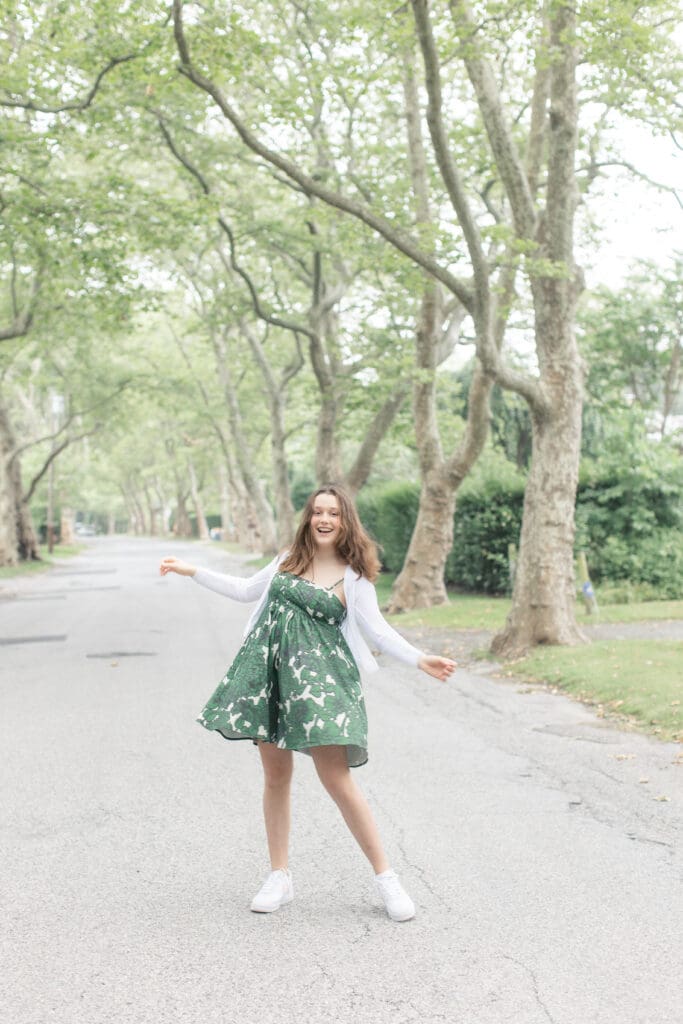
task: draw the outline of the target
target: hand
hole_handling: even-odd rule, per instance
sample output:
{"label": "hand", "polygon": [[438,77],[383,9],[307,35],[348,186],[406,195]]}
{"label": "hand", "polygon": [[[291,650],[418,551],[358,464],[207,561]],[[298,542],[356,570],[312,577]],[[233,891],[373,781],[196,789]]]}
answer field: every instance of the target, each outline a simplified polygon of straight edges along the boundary
{"label": "hand", "polygon": [[445,682],[450,675],[454,672],[457,666],[453,660],[444,657],[433,655],[426,655],[419,660],[418,667],[428,674]]}
{"label": "hand", "polygon": [[164,576],[171,572],[177,573],[182,576],[194,576],[196,572],[196,567],[172,556],[168,556],[161,561],[160,568],[160,574]]}

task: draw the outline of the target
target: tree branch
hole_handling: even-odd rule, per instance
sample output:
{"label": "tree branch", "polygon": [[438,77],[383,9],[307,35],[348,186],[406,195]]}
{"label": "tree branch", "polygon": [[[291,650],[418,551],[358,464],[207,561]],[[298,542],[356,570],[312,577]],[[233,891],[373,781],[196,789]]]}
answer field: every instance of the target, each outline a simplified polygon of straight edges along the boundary
{"label": "tree branch", "polygon": [[[109,402],[123,391],[132,383],[132,379],[124,379],[113,392],[84,409],[77,410],[71,413],[57,431],[20,445],[13,450],[9,460],[10,465],[25,451],[47,441],[54,441],[67,430],[74,421],[85,416]],[[71,438],[69,443],[79,438]],[[89,436],[85,434],[81,436]]]}
{"label": "tree branch", "polygon": [[[301,333],[312,339],[314,334],[304,325],[266,312],[261,303],[255,286],[251,277],[247,272],[237,261],[234,236],[231,228],[223,217],[218,215],[218,222],[228,239],[230,251],[229,267],[246,283],[251,298],[254,311],[260,319],[267,323],[295,333]],[[218,252],[222,262],[226,265],[226,260],[222,248],[219,247]]]}
{"label": "tree branch", "polygon": [[13,270],[11,286],[13,311],[14,315],[13,322],[8,326],[0,329],[0,342],[24,336],[29,333],[32,323],[38,296],[42,282],[43,272],[43,264],[40,265],[33,278],[30,293],[23,309],[19,310],[16,298],[15,287],[16,263]]}
{"label": "tree branch", "polygon": [[542,28],[536,50],[535,58],[536,70],[532,95],[529,131],[525,156],[525,169],[531,201],[536,201],[544,147],[547,139],[548,116],[547,111],[550,89],[550,70],[548,62],[548,43],[549,31],[548,0],[545,1],[542,19]]}
{"label": "tree branch", "polygon": [[568,0],[559,0],[554,4],[550,27],[550,49],[556,55],[551,66],[548,159],[545,220],[545,248],[550,260],[566,264],[569,274],[573,273],[573,216],[576,200],[575,161],[577,126],[576,49],[574,39],[576,14]]}
{"label": "tree branch", "polygon": [[671,194],[675,199],[681,209],[683,209],[683,199],[676,188],[657,181],[651,178],[628,161],[615,159],[604,161],[591,160],[588,167],[579,169],[579,174],[583,169],[588,173],[589,181],[593,179],[599,169],[607,167],[621,167],[627,170],[633,175],[649,184],[657,190]]}
{"label": "tree branch", "polygon": [[329,205],[353,216],[378,233],[397,249],[442,282],[449,290],[456,294],[468,309],[472,308],[473,297],[469,286],[436,261],[432,256],[424,252],[419,244],[408,233],[392,224],[365,205],[327,187],[304,172],[292,161],[266,146],[246,125],[214,82],[202,75],[192,64],[182,22],[183,0],[173,0],[174,34],[181,61],[179,72],[212,97],[224,116],[233,126],[245,145],[298,184],[307,195],[317,196]]}
{"label": "tree branch", "polygon": [[[310,332],[306,326],[277,316],[266,312],[260,301],[256,287],[250,275],[237,261],[234,233],[222,214],[217,214],[217,222],[228,239],[230,251],[230,257],[229,266],[245,283],[249,292],[254,310],[259,319],[274,326],[295,332],[299,332],[310,336]],[[172,154],[181,164],[197,181],[205,195],[211,195],[212,189],[203,173],[178,148],[160,114],[156,113],[157,120],[165,140]],[[228,265],[222,249],[218,247],[218,254],[226,269]]]}
{"label": "tree branch", "polygon": [[373,461],[380,444],[406,398],[410,389],[409,381],[404,381],[396,387],[376,413],[365,435],[356,455],[353,465],[346,475],[346,482],[352,493],[357,493],[367,480],[371,470]]}
{"label": "tree branch", "polygon": [[468,392],[468,411],[465,432],[460,442],[446,462],[446,474],[453,487],[458,487],[477,459],[484,447],[489,430],[490,412],[489,402],[492,385],[492,378],[484,372],[478,360],[474,368],[474,374]]}
{"label": "tree branch", "polygon": [[[477,53],[477,45],[473,38],[476,26],[466,0],[448,0],[457,33],[464,48],[464,61],[477,98],[483,122],[500,175],[510,202],[516,232],[520,238],[532,238],[535,232],[537,217],[528,180],[505,118],[497,84],[489,62]],[[426,0],[421,0],[421,6],[426,7]]]}
{"label": "tree branch", "polygon": [[[467,239],[474,270],[476,306],[473,316],[477,339],[477,354],[481,362],[483,376],[491,377],[504,387],[522,394],[535,409],[542,406],[543,398],[538,382],[515,371],[503,363],[495,337],[495,326],[492,322],[493,305],[491,299],[490,276],[477,226],[474,222],[457,170],[451,159],[441,113],[441,97],[438,56],[432,33],[426,0],[411,0],[418,30],[424,60],[429,101],[428,119],[434,148],[457,215]],[[467,229],[461,219],[465,218]]]}
{"label": "tree branch", "polygon": [[463,302],[466,308],[481,322],[486,320],[489,301],[489,272],[478,228],[475,221],[458,171],[452,158],[442,115],[442,101],[439,60],[433,35],[428,8],[428,0],[412,0],[412,6],[425,68],[425,79],[428,96],[427,119],[433,146],[440,172],[464,235],[473,269],[475,288],[475,302]]}
{"label": "tree branch", "polygon": [[181,152],[176,145],[170,133],[167,128],[165,121],[159,113],[155,111],[155,116],[168,147],[173,155],[181,164],[195,179],[199,184],[205,195],[209,195],[211,190],[206,179],[196,166],[189,161]]}
{"label": "tree branch", "polygon": [[29,503],[40,481],[43,477],[56,457],[71,444],[86,437],[91,436],[102,428],[102,424],[96,424],[93,428],[75,436],[65,438],[63,442],[56,448],[52,449],[50,453],[39,472],[34,476],[28,489],[22,497],[22,501],[25,505]]}
{"label": "tree branch", "polygon": [[58,106],[49,106],[36,103],[32,101],[4,99],[0,97],[0,106],[19,108],[42,113],[59,113],[74,110],[82,111],[90,106],[98,91],[103,80],[107,74],[117,66],[137,58],[140,54],[136,53],[117,58],[112,58],[97,76],[91,88],[83,99],[70,101]]}

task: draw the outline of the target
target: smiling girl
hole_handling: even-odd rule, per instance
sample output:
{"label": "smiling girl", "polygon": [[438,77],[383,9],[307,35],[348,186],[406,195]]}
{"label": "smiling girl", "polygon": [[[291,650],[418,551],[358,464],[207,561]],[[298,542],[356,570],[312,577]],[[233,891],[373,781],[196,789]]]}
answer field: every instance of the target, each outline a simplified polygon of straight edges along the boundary
{"label": "smiling girl", "polygon": [[339,808],[344,820],[374,869],[376,885],[391,919],[402,922],[415,916],[414,906],[388,862],[369,806],[349,770],[367,763],[367,719],[359,672],[378,669],[364,636],[378,649],[445,681],[456,666],[450,659],[424,653],[411,645],[381,617],[373,583],[380,569],[375,545],[363,529],[352,501],[341,487],[329,484],[314,492],[307,501],[293,544],[257,574],[247,579],[200,569],[170,556],[162,560],[161,575],[174,572],[235,600],[259,601],[248,623],[242,647],[198,718],[200,724],[228,739],[251,739],[259,748],[265,779],[263,807],[272,870],[250,906],[256,912],[272,912],[293,899],[292,877],[288,865],[290,818],[290,789],[294,750],[310,755],[323,785]]}

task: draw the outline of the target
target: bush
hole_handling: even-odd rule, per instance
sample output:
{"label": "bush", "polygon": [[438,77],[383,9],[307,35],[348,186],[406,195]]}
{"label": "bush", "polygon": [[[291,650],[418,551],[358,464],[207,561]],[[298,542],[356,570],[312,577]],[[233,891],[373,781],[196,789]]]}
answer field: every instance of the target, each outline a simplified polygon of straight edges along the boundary
{"label": "bush", "polygon": [[370,534],[379,543],[383,567],[392,572],[399,572],[403,565],[417,517],[419,505],[420,489],[418,485],[410,482],[401,482],[387,485],[360,497],[357,504],[361,520]]}
{"label": "bush", "polygon": [[593,553],[594,563],[590,573],[596,580],[627,581],[633,584],[647,585],[656,598],[678,599],[683,597],[683,535],[677,530],[667,530],[659,529],[648,537],[639,540],[637,544],[621,537],[609,536],[600,550]]}
{"label": "bush", "polygon": [[[514,470],[508,479],[498,479],[493,475],[481,475],[464,486],[459,495],[454,522],[454,543],[446,565],[446,582],[466,590],[493,593],[504,592],[508,585],[508,544],[518,542],[523,501],[523,484]],[[398,573],[403,565],[417,517],[420,493],[419,485],[409,482],[400,482],[361,492],[357,502],[360,517],[366,529],[379,544],[383,568]]]}
{"label": "bush", "polygon": [[[619,476],[613,466],[605,467],[606,477],[599,476],[595,468],[580,481],[577,497],[577,517],[576,550],[586,550],[591,577],[595,583],[630,583],[652,598],[683,598],[683,475],[678,463],[657,464],[657,455],[650,466],[625,467]],[[489,458],[468,477],[458,495],[454,524],[454,544],[446,562],[445,582],[467,591],[502,594],[509,589],[508,545],[518,543],[523,509],[524,481],[511,465]],[[364,491],[357,503],[363,524],[380,545],[383,567],[397,573],[402,568],[419,507],[419,485],[406,481]]]}
{"label": "bush", "polygon": [[494,490],[490,487],[484,492],[463,493],[457,504],[454,525],[454,542],[446,564],[445,581],[466,590],[489,593],[501,593],[509,589],[508,545],[517,544],[521,527],[524,490],[518,485],[508,486]]}
{"label": "bush", "polygon": [[[211,514],[210,513],[205,516],[208,529],[220,528],[222,524],[222,517],[220,513]],[[199,531],[197,519],[195,514],[190,514],[189,517],[192,533],[192,537],[197,538],[199,535]]]}
{"label": "bush", "polygon": [[295,475],[290,484],[291,497],[295,510],[299,511],[303,509],[308,498],[317,485],[314,476],[304,473]]}
{"label": "bush", "polygon": [[657,589],[648,583],[635,583],[629,580],[608,581],[596,587],[596,594],[599,606],[606,605],[620,605],[659,600],[663,597]]}

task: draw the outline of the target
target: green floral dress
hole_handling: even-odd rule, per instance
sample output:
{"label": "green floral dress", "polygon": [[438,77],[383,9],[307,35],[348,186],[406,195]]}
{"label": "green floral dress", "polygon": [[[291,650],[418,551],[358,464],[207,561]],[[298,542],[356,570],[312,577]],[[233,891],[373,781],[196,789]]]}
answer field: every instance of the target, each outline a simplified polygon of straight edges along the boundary
{"label": "green floral dress", "polygon": [[339,627],[347,611],[337,595],[291,573],[277,572],[270,583],[268,600],[256,624],[247,637],[228,670],[197,720],[203,727],[217,732],[227,739],[261,739],[282,748],[309,753],[311,747],[336,744],[345,745],[349,767],[356,767],[367,763],[367,720],[358,667]]}

